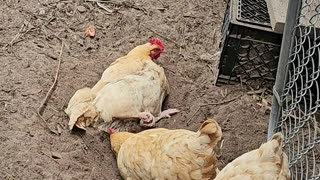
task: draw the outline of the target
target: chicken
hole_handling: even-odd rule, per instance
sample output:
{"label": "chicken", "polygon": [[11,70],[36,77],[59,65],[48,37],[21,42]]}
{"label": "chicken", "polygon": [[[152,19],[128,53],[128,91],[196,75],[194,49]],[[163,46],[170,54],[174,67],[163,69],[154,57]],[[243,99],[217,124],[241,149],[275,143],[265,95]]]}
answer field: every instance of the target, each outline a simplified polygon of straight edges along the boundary
{"label": "chicken", "polygon": [[108,82],[116,80],[121,78],[129,74],[137,72],[143,70],[146,64],[149,63],[156,65],[152,60],[157,60],[160,56],[160,54],[164,52],[164,47],[161,41],[154,39],[152,39],[147,43],[143,45],[138,46],[133,49],[125,56],[119,58],[112,63],[103,73],[101,78],[91,90],[91,94],[95,94],[103,88]]}
{"label": "chicken", "polygon": [[[88,126],[92,123],[98,118],[99,118],[98,113],[92,103],[93,99],[93,97],[91,94],[91,89],[89,88],[84,88],[77,91],[76,91],[74,95],[70,100],[67,108],[65,111],[68,116],[69,116],[70,120],[68,125],[70,130],[73,129],[73,128],[76,123],[76,126],[85,130],[84,126],[85,127]],[[82,125],[79,125],[81,121]],[[87,123],[85,124],[83,126],[83,123]]]}
{"label": "chicken", "polygon": [[215,180],[290,180],[290,173],[288,165],[288,159],[286,155],[282,150],[282,142],[284,138],[281,133],[277,133],[273,135],[272,140],[268,142],[261,145],[259,149],[254,150],[244,154],[236,159],[230,163],[220,171]]}
{"label": "chicken", "polygon": [[[104,121],[99,122],[94,125],[99,127],[99,129],[105,129],[104,123],[112,122],[115,118],[117,120],[140,119],[141,125],[152,127],[156,122],[165,117],[170,117],[170,114],[178,112],[176,109],[171,109],[161,112],[162,103],[167,94],[168,84],[163,68],[161,68],[152,64],[146,64],[145,70],[126,76],[123,78],[116,81],[113,81],[104,86],[97,94],[96,98],[93,102],[96,109],[100,116]],[[158,117],[154,117],[155,114]]]}
{"label": "chicken", "polygon": [[177,179],[186,180],[193,179],[198,180],[207,179],[211,179],[216,176],[217,166],[217,160],[215,150],[215,148],[222,135],[221,129],[215,120],[206,120],[200,127],[198,131],[194,132],[182,129],[171,130],[160,128],[146,130],[136,134],[125,132],[115,132],[109,129],[107,132],[110,134],[111,147],[117,158],[117,163],[122,177],[127,180],[152,179],[170,179]]}
{"label": "chicken", "polygon": [[[157,59],[164,50],[162,43],[158,40],[154,39],[148,43],[138,46],[132,50],[125,56],[118,59],[109,66],[104,72],[101,78],[93,88],[84,88],[77,91],[71,99],[65,112],[69,117],[69,129],[73,129],[74,125],[82,129],[94,123],[98,126],[102,122],[110,122],[114,119],[141,119],[142,124],[148,126],[152,126],[161,118],[167,117],[179,111],[175,109],[171,109],[161,112],[162,102],[169,92],[169,86],[163,68],[152,61]],[[104,121],[98,121],[101,117]]]}

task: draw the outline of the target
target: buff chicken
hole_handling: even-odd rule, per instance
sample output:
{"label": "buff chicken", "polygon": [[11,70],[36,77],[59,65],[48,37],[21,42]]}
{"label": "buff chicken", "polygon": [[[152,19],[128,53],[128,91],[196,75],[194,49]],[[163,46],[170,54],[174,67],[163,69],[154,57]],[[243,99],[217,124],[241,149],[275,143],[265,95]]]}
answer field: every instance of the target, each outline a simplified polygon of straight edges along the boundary
{"label": "buff chicken", "polygon": [[110,135],[111,147],[117,158],[117,163],[122,177],[127,180],[154,179],[174,179],[189,180],[193,179],[198,180],[211,179],[215,177],[218,171],[217,166],[217,161],[215,148],[222,135],[221,129],[215,120],[206,120],[200,127],[198,131],[194,132],[182,129],[171,130],[160,128],[146,130],[136,134],[127,132],[118,132],[108,129],[107,131]]}
{"label": "buff chicken", "polygon": [[125,120],[136,119],[140,119],[141,124],[145,126],[153,126],[159,119],[166,117],[170,117],[170,115],[179,112],[175,109],[169,109],[161,112],[162,102],[169,92],[169,87],[168,82],[164,73],[164,69],[152,61],[159,58],[164,49],[163,45],[159,40],[153,39],[147,43],[136,47],[123,57],[119,58],[108,67],[104,72],[101,78],[93,88],[85,88],[78,90],[70,100],[67,108],[65,111],[69,117],[69,128],[73,129],[74,125],[82,129],[90,125],[102,127],[103,123],[109,123],[116,119]]}
{"label": "buff chicken", "polygon": [[284,138],[281,133],[277,133],[273,135],[272,140],[268,142],[261,145],[259,149],[254,150],[244,154],[236,159],[230,163],[220,171],[215,180],[290,180],[290,173],[288,165],[288,159],[286,155],[282,150],[282,142]]}

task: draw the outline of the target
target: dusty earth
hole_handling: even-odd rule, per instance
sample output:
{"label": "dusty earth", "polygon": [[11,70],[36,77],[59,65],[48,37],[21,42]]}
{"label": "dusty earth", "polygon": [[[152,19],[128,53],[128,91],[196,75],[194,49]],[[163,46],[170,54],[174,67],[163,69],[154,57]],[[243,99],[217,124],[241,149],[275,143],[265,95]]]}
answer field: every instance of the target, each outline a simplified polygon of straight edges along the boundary
{"label": "dusty earth", "polygon": [[[108,138],[92,128],[85,132],[70,132],[67,127],[68,119],[64,112],[69,99],[77,89],[87,86],[91,87],[97,82],[105,68],[115,59],[124,55],[135,46],[146,42],[152,37],[157,37],[164,42],[167,52],[160,57],[158,64],[164,67],[171,86],[171,93],[164,104],[164,108],[180,108],[181,112],[169,119],[162,120],[157,126],[172,129],[181,128],[196,130],[202,121],[208,117],[215,118],[223,128],[223,142],[219,151],[220,169],[243,153],[258,147],[260,143],[266,140],[268,113],[250,93],[244,87],[224,85],[213,86],[216,61],[213,55],[218,51],[219,35],[226,5],[223,0],[204,1],[196,0],[179,1],[167,0],[140,0],[114,1],[101,3],[109,9],[104,10],[94,2],[70,0],[30,0],[4,0],[0,5],[0,63],[1,67],[0,76],[0,179],[120,179],[114,156],[111,151]],[[43,120],[38,117],[36,113],[54,80],[62,41],[65,44],[61,58],[62,62],[57,85],[44,110]],[[95,38],[84,37],[84,30],[89,24],[97,28]],[[199,104],[224,101],[234,99],[232,102],[204,106],[198,110]]]}

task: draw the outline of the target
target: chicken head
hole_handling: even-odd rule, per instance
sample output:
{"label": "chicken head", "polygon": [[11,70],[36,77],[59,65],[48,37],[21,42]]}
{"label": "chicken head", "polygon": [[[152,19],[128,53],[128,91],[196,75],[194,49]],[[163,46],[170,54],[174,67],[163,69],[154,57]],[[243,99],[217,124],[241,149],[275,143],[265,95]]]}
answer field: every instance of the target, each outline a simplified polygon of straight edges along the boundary
{"label": "chicken head", "polygon": [[153,46],[155,47],[150,51],[150,55],[148,56],[150,56],[152,60],[157,60],[160,56],[160,54],[164,52],[164,47],[161,41],[157,39],[152,39],[148,42]]}

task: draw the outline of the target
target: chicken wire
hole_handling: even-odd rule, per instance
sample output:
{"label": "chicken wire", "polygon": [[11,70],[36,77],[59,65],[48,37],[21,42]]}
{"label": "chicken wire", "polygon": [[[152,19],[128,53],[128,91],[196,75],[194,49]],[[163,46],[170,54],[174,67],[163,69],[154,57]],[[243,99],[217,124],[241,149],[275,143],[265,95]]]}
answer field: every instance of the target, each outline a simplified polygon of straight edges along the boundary
{"label": "chicken wire", "polygon": [[274,132],[281,131],[285,137],[284,144],[284,152],[288,155],[290,172],[292,179],[308,179],[313,180],[320,179],[320,91],[320,32],[318,27],[320,27],[320,0],[290,0],[288,9],[287,18],[283,41],[281,50],[276,82],[274,89],[274,97],[273,106],[270,118],[269,129],[275,127],[270,134],[269,130],[268,139]]}

